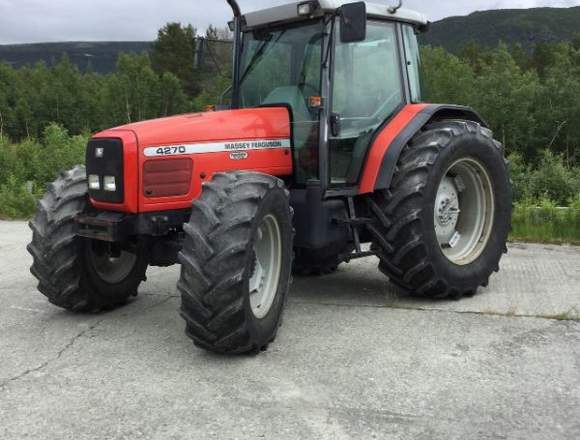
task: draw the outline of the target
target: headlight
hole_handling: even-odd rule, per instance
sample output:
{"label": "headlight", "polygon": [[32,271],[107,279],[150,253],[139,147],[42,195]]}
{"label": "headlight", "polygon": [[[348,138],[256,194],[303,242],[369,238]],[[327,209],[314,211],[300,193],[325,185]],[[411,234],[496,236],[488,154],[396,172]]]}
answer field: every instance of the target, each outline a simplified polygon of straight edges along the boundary
{"label": "headlight", "polygon": [[113,176],[105,176],[104,179],[104,189],[105,191],[114,192],[116,191],[116,184],[115,177]]}
{"label": "headlight", "polygon": [[89,188],[92,190],[100,190],[100,179],[98,175],[89,175],[88,181],[89,183]]}
{"label": "headlight", "polygon": [[311,1],[303,3],[302,3],[298,5],[298,15],[301,16],[308,16],[314,13],[316,6],[317,6],[315,2]]}

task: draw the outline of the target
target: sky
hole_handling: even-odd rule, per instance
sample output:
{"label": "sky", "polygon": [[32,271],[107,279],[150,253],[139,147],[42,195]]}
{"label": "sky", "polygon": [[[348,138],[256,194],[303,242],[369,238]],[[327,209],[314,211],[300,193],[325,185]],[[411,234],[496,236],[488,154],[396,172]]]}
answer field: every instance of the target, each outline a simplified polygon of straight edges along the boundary
{"label": "sky", "polygon": [[[168,22],[173,21],[193,24],[197,29],[204,30],[210,23],[223,27],[231,17],[231,11],[224,0],[0,0],[0,44],[12,44],[38,42],[79,41],[145,41],[154,40],[158,29]],[[580,6],[580,0],[404,0],[404,6],[424,13],[433,21],[449,16],[465,15],[477,10],[539,7],[543,6],[562,7]],[[244,12],[289,2],[289,0],[237,0]],[[373,0],[378,3],[392,4],[397,0]]]}

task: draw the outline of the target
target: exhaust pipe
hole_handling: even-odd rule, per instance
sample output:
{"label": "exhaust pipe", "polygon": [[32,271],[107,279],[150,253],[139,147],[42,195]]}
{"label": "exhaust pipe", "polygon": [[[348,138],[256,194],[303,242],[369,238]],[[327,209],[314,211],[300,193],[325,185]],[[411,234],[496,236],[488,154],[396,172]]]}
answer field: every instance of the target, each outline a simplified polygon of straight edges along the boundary
{"label": "exhaust pipe", "polygon": [[235,109],[239,108],[240,102],[239,89],[241,62],[241,39],[242,17],[240,8],[236,0],[226,0],[232,9],[234,16],[234,46],[233,69],[233,76],[232,99],[231,108]]}
{"label": "exhaust pipe", "polygon": [[236,0],[227,0],[228,5],[229,4],[233,11],[234,15],[234,17],[241,17],[241,11],[238,4]]}

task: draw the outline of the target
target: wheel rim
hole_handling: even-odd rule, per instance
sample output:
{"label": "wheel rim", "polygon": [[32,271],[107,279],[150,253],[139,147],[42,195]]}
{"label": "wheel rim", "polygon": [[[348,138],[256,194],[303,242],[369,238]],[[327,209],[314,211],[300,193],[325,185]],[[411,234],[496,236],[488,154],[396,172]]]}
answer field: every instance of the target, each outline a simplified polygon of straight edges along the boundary
{"label": "wheel rim", "polygon": [[116,254],[111,253],[111,244],[93,241],[88,245],[88,253],[92,266],[99,277],[105,282],[109,284],[118,284],[127,278],[134,268],[137,261],[137,255],[133,253],[123,250]]}
{"label": "wheel rim", "polygon": [[495,208],[495,199],[490,176],[484,165],[475,159],[465,158],[457,161],[448,169],[438,188],[434,210],[436,236],[441,249],[446,258],[458,265],[466,265],[475,261],[485,249],[489,241],[493,227],[493,223]]}
{"label": "wheel rim", "polygon": [[259,319],[266,317],[272,307],[277,293],[281,270],[282,250],[282,244],[280,227],[276,218],[272,215],[268,215],[262,221],[256,232],[256,238],[253,248],[254,257],[252,275],[249,282],[250,299],[250,303],[253,314]]}

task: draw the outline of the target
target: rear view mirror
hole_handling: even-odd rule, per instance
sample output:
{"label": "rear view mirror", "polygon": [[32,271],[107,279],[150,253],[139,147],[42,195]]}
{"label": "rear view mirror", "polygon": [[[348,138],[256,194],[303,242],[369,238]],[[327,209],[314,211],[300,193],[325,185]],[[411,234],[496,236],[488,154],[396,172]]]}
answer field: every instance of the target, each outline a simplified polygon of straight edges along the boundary
{"label": "rear view mirror", "polygon": [[358,2],[356,3],[346,4],[341,7],[341,26],[340,33],[342,42],[347,43],[364,41],[366,39],[367,23],[366,2]]}

